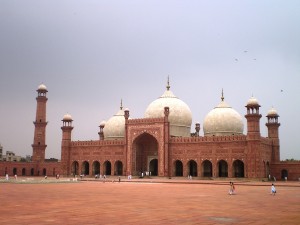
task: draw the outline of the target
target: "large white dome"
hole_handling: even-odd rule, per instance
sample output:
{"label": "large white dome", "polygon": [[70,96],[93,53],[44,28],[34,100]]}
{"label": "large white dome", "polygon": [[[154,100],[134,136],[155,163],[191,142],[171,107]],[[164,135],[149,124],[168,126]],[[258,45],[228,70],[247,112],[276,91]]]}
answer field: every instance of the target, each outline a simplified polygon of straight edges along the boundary
{"label": "large white dome", "polygon": [[190,132],[192,120],[192,114],[190,109],[187,104],[178,98],[170,91],[170,87],[168,83],[167,89],[162,96],[152,102],[146,109],[144,117],[147,118],[159,118],[164,117],[164,108],[169,106],[169,117],[168,117],[170,124],[170,136],[179,136],[188,137],[190,136]]}
{"label": "large white dome", "polygon": [[105,125],[103,129],[104,135],[104,139],[107,140],[120,139],[124,138],[125,134],[125,120],[123,107],[121,106],[119,111],[105,123]]}
{"label": "large white dome", "polygon": [[206,136],[222,136],[235,135],[239,135],[243,134],[244,125],[243,124],[242,118],[238,112],[236,111],[225,102],[223,97],[222,95],[222,99],[221,103],[208,113],[204,120],[203,128],[205,137]]}

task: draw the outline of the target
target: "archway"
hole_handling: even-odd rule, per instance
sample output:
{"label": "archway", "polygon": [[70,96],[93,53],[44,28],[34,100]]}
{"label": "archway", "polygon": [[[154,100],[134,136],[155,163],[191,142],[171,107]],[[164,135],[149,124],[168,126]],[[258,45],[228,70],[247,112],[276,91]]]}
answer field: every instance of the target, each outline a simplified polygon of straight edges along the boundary
{"label": "archway", "polygon": [[180,160],[176,160],[174,164],[175,170],[175,176],[183,176],[183,164]]}
{"label": "archway", "polygon": [[92,167],[92,175],[100,175],[100,162],[98,161],[94,161]]}
{"label": "archway", "polygon": [[228,165],[226,161],[224,160],[220,160],[218,163],[218,169],[219,177],[228,177]]}
{"label": "archway", "polygon": [[13,174],[16,175],[17,173],[17,168],[13,168]]}
{"label": "archway", "polygon": [[89,175],[89,163],[86,161],[85,160],[82,164],[82,173],[81,174],[85,175]]}
{"label": "archway", "polygon": [[104,165],[104,174],[102,175],[111,175],[111,162],[107,161],[105,161],[103,167]]}
{"label": "archway", "polygon": [[75,160],[72,164],[72,168],[71,166],[72,170],[71,173],[74,175],[72,176],[79,175],[79,163],[76,161]]}
{"label": "archway", "polygon": [[31,168],[31,174],[30,172],[31,176],[34,176],[34,168]]}
{"label": "archway", "polygon": [[47,175],[46,171],[47,172],[45,167],[44,169],[43,167],[43,176],[46,176]]}
{"label": "archway", "polygon": [[288,171],[286,169],[282,169],[284,170],[281,170],[281,179],[284,180],[287,178],[288,178]]}
{"label": "archway", "polygon": [[[142,171],[145,174],[146,171],[150,170],[150,162],[154,159],[158,159],[159,161],[158,154],[158,143],[156,139],[151,135],[147,133],[144,133],[139,136],[133,141],[133,154],[132,173],[135,175],[141,175]],[[152,176],[154,171],[158,176],[158,161],[156,168],[153,167],[157,164],[155,163],[153,162],[152,166],[154,170],[150,172]]]}
{"label": "archway", "polygon": [[24,167],[22,170],[22,176],[26,176],[26,169]]}
{"label": "archway", "polygon": [[188,165],[188,175],[190,175],[194,177],[197,177],[198,176],[197,169],[197,163],[193,160],[191,160],[189,161],[187,167]]}
{"label": "archway", "polygon": [[151,174],[149,175],[153,176],[157,176],[158,174],[158,160],[156,159],[152,159],[149,164],[149,171]]}
{"label": "archway", "polygon": [[123,163],[120,161],[116,161],[115,164],[115,175],[123,175]]}
{"label": "archway", "polygon": [[204,160],[202,164],[203,177],[212,177],[212,165],[211,161],[207,160]]}
{"label": "archway", "polygon": [[233,177],[244,177],[244,163],[240,160],[235,160],[233,163]]}

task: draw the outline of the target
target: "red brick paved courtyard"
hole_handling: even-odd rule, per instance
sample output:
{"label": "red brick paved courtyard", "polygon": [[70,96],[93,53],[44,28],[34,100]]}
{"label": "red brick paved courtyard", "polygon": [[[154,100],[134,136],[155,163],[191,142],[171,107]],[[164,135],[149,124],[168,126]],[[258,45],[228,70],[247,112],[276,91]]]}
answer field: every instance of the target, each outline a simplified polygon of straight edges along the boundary
{"label": "red brick paved courtyard", "polygon": [[13,182],[5,183],[0,183],[0,224],[137,224],[240,224],[300,224],[300,182],[290,182],[284,183],[276,182],[277,192],[276,196],[270,195],[270,182],[258,182],[236,183],[237,195],[228,195],[229,186],[226,181],[220,182],[182,181],[167,181],[160,183],[155,183],[155,179],[145,182],[117,182],[85,181],[70,183],[26,183],[22,184]]}

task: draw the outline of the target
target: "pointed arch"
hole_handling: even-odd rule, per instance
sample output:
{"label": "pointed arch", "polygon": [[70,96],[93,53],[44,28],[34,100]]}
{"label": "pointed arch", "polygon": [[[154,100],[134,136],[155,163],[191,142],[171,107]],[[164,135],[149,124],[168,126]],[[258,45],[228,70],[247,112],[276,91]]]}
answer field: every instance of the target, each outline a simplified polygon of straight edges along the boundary
{"label": "pointed arch", "polygon": [[224,160],[220,160],[218,163],[218,176],[221,177],[228,177],[228,163]]}
{"label": "pointed arch", "polygon": [[100,173],[100,162],[98,161],[94,161],[92,165],[92,175],[99,175]]}
{"label": "pointed arch", "polygon": [[115,162],[115,166],[114,167],[115,171],[114,174],[117,175],[123,175],[123,163],[119,160]]}
{"label": "pointed arch", "polygon": [[207,160],[204,160],[202,163],[202,170],[203,172],[202,176],[205,177],[212,177],[213,172],[212,165],[211,161]]}
{"label": "pointed arch", "polygon": [[233,177],[244,177],[244,162],[240,160],[235,160],[233,163],[232,169],[233,171],[232,170]]}
{"label": "pointed arch", "polygon": [[79,163],[76,161],[75,160],[72,164],[71,168],[72,168],[71,174],[72,172],[73,176],[79,175]]}
{"label": "pointed arch", "polygon": [[85,161],[82,163],[82,169],[81,174],[85,175],[89,175],[90,174],[89,167],[89,162]]}
{"label": "pointed arch", "polygon": [[197,162],[193,160],[189,160],[191,161],[188,161],[187,167],[188,171],[188,175],[191,175],[193,177],[197,177],[198,175],[197,166]]}
{"label": "pointed arch", "polygon": [[[138,175],[139,175],[143,172],[149,171],[150,169],[150,163],[153,159],[157,159],[158,161],[157,166],[159,165],[158,148],[158,142],[156,138],[152,135],[146,132],[145,132],[136,137],[133,142],[132,149],[133,160],[132,167],[133,174]],[[156,171],[156,168],[152,167],[153,170],[151,174]],[[158,169],[157,168],[157,173],[158,173]]]}
{"label": "pointed arch", "polygon": [[103,167],[103,175],[111,175],[111,162],[109,161],[105,161],[103,165],[104,169]]}
{"label": "pointed arch", "polygon": [[158,159],[152,159],[149,164],[149,171],[151,176],[157,176],[158,174]]}
{"label": "pointed arch", "polygon": [[174,175],[177,176],[183,176],[183,165],[182,161],[178,160],[177,159],[174,163],[174,170],[175,168]]}

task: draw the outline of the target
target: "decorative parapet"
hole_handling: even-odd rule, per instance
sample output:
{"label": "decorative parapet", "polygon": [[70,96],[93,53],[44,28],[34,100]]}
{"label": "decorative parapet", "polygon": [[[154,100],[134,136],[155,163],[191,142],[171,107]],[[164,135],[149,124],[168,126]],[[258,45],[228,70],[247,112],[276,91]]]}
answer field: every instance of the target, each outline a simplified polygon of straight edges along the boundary
{"label": "decorative parapet", "polygon": [[161,118],[144,118],[134,119],[130,119],[128,120],[128,124],[142,124],[157,123],[162,123],[164,122],[164,118],[163,117]]}
{"label": "decorative parapet", "polygon": [[73,141],[71,142],[71,146],[105,146],[120,145],[124,145],[125,143],[125,141],[123,140],[92,140],[88,141]]}
{"label": "decorative parapet", "polygon": [[248,136],[242,135],[234,135],[230,136],[213,136],[195,137],[171,137],[170,142],[171,143],[189,143],[206,142],[216,142],[220,141],[224,142],[241,141],[246,141],[246,137]]}

